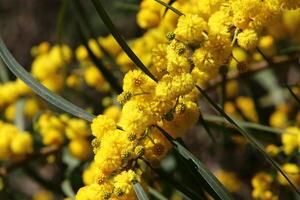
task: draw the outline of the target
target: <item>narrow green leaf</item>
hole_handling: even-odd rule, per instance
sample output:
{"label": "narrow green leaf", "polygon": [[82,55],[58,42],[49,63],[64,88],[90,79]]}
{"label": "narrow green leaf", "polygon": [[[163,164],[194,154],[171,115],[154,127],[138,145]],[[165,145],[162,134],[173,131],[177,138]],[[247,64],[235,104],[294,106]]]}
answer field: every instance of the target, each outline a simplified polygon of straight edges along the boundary
{"label": "narrow green leaf", "polygon": [[[277,129],[266,126],[263,125],[250,122],[246,122],[237,120],[235,120],[240,126],[246,129],[251,129],[255,130],[260,131],[271,133],[273,133],[277,135],[280,135],[283,131],[284,130],[278,129]],[[213,115],[204,115],[203,118],[208,122],[222,123],[222,124],[226,122],[226,123],[230,124],[227,120],[222,117]]]}
{"label": "narrow green leaf", "polygon": [[65,23],[65,17],[70,1],[71,0],[63,0],[61,3],[58,14],[57,18],[56,27],[57,40],[60,45],[62,42],[62,36],[64,31]]}
{"label": "narrow green leaf", "polygon": [[279,50],[278,54],[282,54],[280,55],[284,54],[288,54],[299,53],[300,51],[300,46],[293,46]]}
{"label": "narrow green leaf", "polygon": [[189,167],[193,168],[197,171],[199,175],[206,185],[206,189],[215,199],[224,200],[231,200],[232,198],[228,191],[226,189],[212,173],[205,167],[201,161],[190,152],[182,145],[177,141],[172,138],[165,130],[158,126],[156,126],[170,142],[172,142],[174,148],[182,157],[191,162],[189,166]]}
{"label": "narrow green leaf", "polygon": [[7,70],[4,63],[3,62],[1,58],[0,59],[0,80],[3,84],[4,83],[9,81],[9,78]]}
{"label": "narrow green leaf", "polygon": [[91,122],[95,116],[82,109],[56,94],[55,94],[48,89],[42,85],[29,74],[15,59],[8,50],[0,37],[0,56],[9,69],[19,78],[25,82],[34,92],[50,103],[59,108],[70,114],[88,121]]}
{"label": "narrow green leaf", "polygon": [[273,66],[274,64],[273,60],[266,55],[265,56],[264,52],[262,52],[260,48],[257,47],[256,49],[259,53],[269,65],[269,66]]}
{"label": "narrow green leaf", "polygon": [[129,11],[138,12],[140,9],[139,5],[132,3],[121,2],[117,1],[119,2],[114,2],[113,6],[118,9],[123,9],[121,10]]}
{"label": "narrow green leaf", "polygon": [[157,80],[154,76],[147,68],[142,62],[131,49],[126,42],[117,29],[105,10],[100,0],[90,0],[93,2],[94,6],[96,9],[98,14],[101,18],[104,23],[116,40],[131,60],[146,74],[152,79],[156,82],[157,82]]}
{"label": "narrow green leaf", "polygon": [[[178,0],[170,0],[168,4],[169,6],[173,6],[171,5],[177,1]],[[164,16],[165,16],[169,8],[167,6],[164,12]]]}
{"label": "narrow green leaf", "polygon": [[132,184],[136,194],[139,200],[149,200],[148,196],[147,195],[142,187],[139,182],[135,181],[133,181]]}
{"label": "narrow green leaf", "polygon": [[185,185],[179,182],[170,176],[161,169],[159,168],[153,168],[150,163],[149,163],[144,159],[142,159],[152,171],[156,173],[162,180],[168,183],[182,193],[185,197],[185,199],[192,199],[203,200],[203,199],[199,194],[195,192]]}
{"label": "narrow green leaf", "polygon": [[291,94],[297,102],[300,106],[300,100],[297,95],[293,92],[292,88],[286,83],[286,86]]}
{"label": "narrow green leaf", "polygon": [[216,111],[217,111],[230,123],[235,126],[238,131],[250,142],[252,146],[260,152],[272,166],[280,172],[289,183],[295,191],[296,192],[300,195],[300,193],[298,189],[294,184],[289,178],[287,174],[282,170],[279,164],[264,151],[264,149],[259,142],[241,126],[235,120],[230,117],[224,112],[222,108],[221,108],[208,96],[204,90],[203,90],[198,86],[196,86],[197,88],[203,96],[213,107]]}
{"label": "narrow green leaf", "polygon": [[16,107],[15,118],[14,122],[16,126],[17,126],[20,131],[24,131],[25,129],[25,124],[24,111],[25,101],[27,100],[23,99],[21,99],[17,101],[15,107]]}
{"label": "narrow green leaf", "polygon": [[[120,69],[121,69],[119,65],[115,62],[115,60],[110,54],[99,42],[96,35],[97,35],[93,29],[91,24],[83,7],[80,3],[79,0],[75,0],[73,1],[72,2],[72,6],[75,17],[76,20],[79,25],[79,32],[81,40],[84,45],[88,51],[90,56],[92,60],[96,66],[103,74],[105,78],[110,84],[112,88],[113,89],[118,93],[122,93],[122,87],[119,81],[116,77],[122,77],[123,75]],[[94,39],[96,42],[97,47],[100,49],[103,54],[103,60],[108,62],[110,64],[111,68],[113,71],[108,70],[104,65],[104,64],[101,59],[97,58],[91,50],[88,44],[89,39]],[[115,75],[114,73],[115,70]]]}
{"label": "narrow green leaf", "polygon": [[165,197],[155,189],[149,186],[148,189],[149,193],[154,197],[159,200],[169,200]]}
{"label": "narrow green leaf", "polygon": [[203,117],[202,112],[199,117],[199,121],[202,125],[203,127],[206,131],[208,135],[215,144],[216,142],[216,141],[209,127],[206,122],[206,121]]}
{"label": "narrow green leaf", "polygon": [[61,187],[64,194],[68,197],[72,199],[75,199],[75,193],[72,187],[71,183],[69,179],[65,179],[61,184]]}
{"label": "narrow green leaf", "polygon": [[104,65],[101,60],[98,59],[90,48],[88,44],[88,40],[84,35],[82,28],[78,27],[78,31],[82,42],[83,44],[87,50],[89,55],[93,62],[101,72],[114,91],[118,93],[122,93],[123,90],[122,87],[119,82],[110,71]]}
{"label": "narrow green leaf", "polygon": [[[162,5],[166,7],[166,11],[165,11],[166,13],[167,9],[169,9],[173,11],[173,12],[179,16],[185,15],[177,9],[173,7],[172,7],[170,3],[168,4],[160,0],[154,0],[157,2]],[[173,3],[172,1],[171,3]]]}
{"label": "narrow green leaf", "polygon": [[104,55],[104,59],[110,63],[114,69],[118,69],[119,73],[122,74],[121,70],[120,72],[120,67],[115,61],[115,60],[105,48],[99,43],[97,39],[97,35],[92,26],[87,16],[88,16],[86,12],[81,4],[79,0],[74,0],[72,5],[75,12],[75,17],[77,17],[80,23],[80,24],[85,30],[89,39],[91,38],[95,40],[96,42],[97,47],[102,51]]}

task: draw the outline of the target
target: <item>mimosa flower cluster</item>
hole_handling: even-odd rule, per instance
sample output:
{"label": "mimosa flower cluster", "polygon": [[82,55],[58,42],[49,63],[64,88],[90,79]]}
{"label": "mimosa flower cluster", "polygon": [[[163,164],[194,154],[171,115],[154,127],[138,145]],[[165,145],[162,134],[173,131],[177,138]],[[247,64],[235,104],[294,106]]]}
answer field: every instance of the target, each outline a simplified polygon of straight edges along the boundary
{"label": "mimosa flower cluster", "polygon": [[16,126],[10,123],[7,123],[3,121],[0,121],[0,160],[16,160],[24,158],[28,154],[32,153],[33,149],[33,140],[31,135],[27,132],[19,130]]}
{"label": "mimosa flower cluster", "polygon": [[[150,0],[144,0],[141,4],[141,10],[136,17],[140,26],[144,28],[150,28],[143,37],[132,42],[132,48],[154,75],[157,81],[153,80],[140,70],[131,70],[125,76],[123,82],[123,92],[118,96],[118,100],[123,106],[119,120],[114,120],[104,115],[100,115],[93,120],[92,126],[92,133],[95,137],[92,143],[95,155],[93,163],[84,175],[86,185],[78,191],[76,199],[80,200],[95,199],[136,199],[133,189],[132,182],[138,181],[142,182],[139,165],[139,159],[145,160],[154,166],[164,157],[171,147],[168,141],[157,128],[158,126],[165,130],[174,138],[183,136],[189,128],[197,122],[200,114],[198,102],[199,94],[195,86],[205,86],[207,82],[217,76],[222,66],[228,65],[234,60],[240,65],[239,61],[233,57],[233,48],[238,47],[249,52],[254,52],[259,42],[259,36],[263,28],[275,22],[280,15],[283,7],[290,9],[296,8],[300,5],[294,1],[269,0],[265,1],[255,0],[242,1],[238,0],[197,1],[189,0],[177,1],[172,5],[183,13],[180,17],[170,11],[166,17],[161,17],[165,8]],[[248,106],[254,107],[252,99],[241,98],[237,100],[240,110],[245,111]],[[253,121],[257,121],[256,113],[249,113],[248,117]],[[130,68],[134,64],[127,59],[128,62],[122,62]],[[167,35],[164,39],[162,35]]]}
{"label": "mimosa flower cluster", "polygon": [[60,115],[58,116],[53,113],[49,112],[45,112],[39,117],[37,122],[35,126],[38,131],[41,135],[43,144],[47,146],[62,146],[68,139],[68,148],[71,154],[75,157],[81,160],[87,160],[91,152],[90,143],[89,145],[88,136],[90,135],[90,131],[87,122],[81,119],[76,118],[72,118],[65,114]]}

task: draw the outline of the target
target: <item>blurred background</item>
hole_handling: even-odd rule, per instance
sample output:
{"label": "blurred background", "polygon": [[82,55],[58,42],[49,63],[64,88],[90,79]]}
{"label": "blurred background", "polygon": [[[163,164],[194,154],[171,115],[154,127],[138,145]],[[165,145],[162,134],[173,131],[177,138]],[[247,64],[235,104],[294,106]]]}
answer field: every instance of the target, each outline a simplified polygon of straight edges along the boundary
{"label": "blurred background", "polygon": [[[57,22],[61,0],[0,0],[0,35],[17,60],[24,66],[30,66],[32,59],[30,52],[31,48],[43,41],[48,41],[53,44],[57,39]],[[103,3],[108,10],[117,26],[124,36],[129,39],[140,34],[137,30],[137,26],[135,22],[135,15],[138,10],[138,0],[117,0],[119,1],[104,0]],[[76,29],[74,25],[74,17],[69,14],[66,18],[65,29],[63,36],[63,41],[74,47],[78,44],[78,37],[75,31]],[[82,3],[88,10],[91,21],[95,31],[100,35],[106,35],[107,31],[89,1],[81,1]],[[125,3],[127,6],[123,7]]]}

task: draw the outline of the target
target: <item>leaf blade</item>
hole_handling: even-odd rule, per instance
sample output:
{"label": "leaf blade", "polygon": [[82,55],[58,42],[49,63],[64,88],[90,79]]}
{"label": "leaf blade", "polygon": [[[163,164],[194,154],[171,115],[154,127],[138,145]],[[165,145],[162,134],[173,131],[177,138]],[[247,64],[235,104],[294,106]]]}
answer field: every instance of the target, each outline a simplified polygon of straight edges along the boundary
{"label": "leaf blade", "polygon": [[137,196],[139,200],[149,200],[148,196],[147,195],[142,187],[139,182],[135,181],[133,182],[132,183],[133,187]]}
{"label": "leaf blade", "polygon": [[233,199],[229,193],[226,189],[220,182],[204,165],[200,160],[191,153],[182,145],[177,141],[172,138],[165,130],[158,126],[156,126],[163,134],[173,145],[175,149],[182,157],[194,164],[194,167],[205,182],[207,187],[206,188],[215,199],[224,200],[229,200]]}
{"label": "leaf blade", "polygon": [[196,87],[208,102],[212,105],[214,109],[218,112],[229,122],[236,127],[239,132],[249,141],[254,148],[260,152],[275,169],[280,172],[280,173],[288,182],[299,196],[300,196],[300,192],[296,186],[294,184],[289,178],[287,174],[281,169],[280,165],[267,154],[263,149],[263,148],[259,142],[241,126],[233,119],[226,114],[212,99],[208,96],[204,90],[203,90],[198,86],[196,86]]}
{"label": "leaf blade", "polygon": [[142,62],[136,55],[128,45],[124,39],[116,28],[114,24],[108,15],[101,3],[100,0],[91,0],[95,7],[98,14],[106,26],[124,51],[133,62],[146,74],[153,80],[156,82],[157,82],[157,80],[154,76],[147,68]]}
{"label": "leaf blade", "polygon": [[0,56],[9,69],[19,78],[27,84],[33,91],[51,104],[61,109],[70,114],[88,121],[91,122],[95,116],[89,113],[75,105],[58,95],[52,92],[44,86],[42,85],[27,72],[15,59],[8,50],[4,43],[2,39],[0,37]]}

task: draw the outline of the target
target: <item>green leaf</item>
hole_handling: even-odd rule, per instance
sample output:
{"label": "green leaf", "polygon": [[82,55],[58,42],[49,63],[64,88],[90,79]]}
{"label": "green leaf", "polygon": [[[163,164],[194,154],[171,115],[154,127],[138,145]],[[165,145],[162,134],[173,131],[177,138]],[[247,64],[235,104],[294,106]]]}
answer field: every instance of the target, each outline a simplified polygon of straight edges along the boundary
{"label": "green leaf", "polygon": [[208,96],[204,90],[203,90],[198,86],[196,86],[197,88],[203,96],[213,107],[216,111],[217,111],[230,123],[235,126],[238,131],[250,142],[253,147],[261,153],[272,166],[280,172],[289,183],[295,191],[296,192],[300,195],[300,193],[298,189],[294,184],[289,178],[287,174],[282,170],[279,164],[264,151],[264,149],[258,141],[241,126],[239,125],[237,121],[236,121],[230,117],[224,112],[222,108],[221,108]]}
{"label": "green leaf", "polygon": [[160,0],[154,0],[157,2],[162,5],[166,7],[166,9],[165,11],[166,13],[168,9],[172,10],[173,12],[179,16],[185,15],[184,14],[175,8],[170,5],[175,2],[170,1],[172,2],[169,3],[168,4]]}
{"label": "green leaf", "polygon": [[292,88],[287,84],[286,85],[286,86],[293,97],[297,102],[300,106],[300,100],[297,95],[293,92]]}
{"label": "green leaf", "polygon": [[89,37],[85,36],[83,29],[78,25],[78,32],[80,36],[81,40],[81,41],[87,50],[89,55],[93,62],[101,72],[110,85],[114,91],[118,93],[122,93],[123,90],[121,84],[120,86],[119,80],[117,80],[111,72],[111,71],[106,68],[101,60],[98,59],[90,48],[88,44],[88,38]]}
{"label": "green leaf", "polygon": [[135,181],[133,181],[132,184],[136,194],[139,200],[149,200],[148,196],[147,195],[142,187],[139,182]]}
{"label": "green leaf", "polygon": [[290,46],[290,47],[279,50],[278,54],[282,54],[280,55],[284,54],[288,54],[299,53],[300,51],[300,46]]}
{"label": "green leaf", "polygon": [[203,187],[216,199],[223,200],[231,200],[232,198],[228,191],[226,189],[212,173],[205,167],[201,161],[190,152],[182,145],[177,141],[172,138],[165,130],[158,126],[156,126],[163,134],[173,145],[175,150],[184,158],[188,161],[190,162],[189,167],[194,168],[197,172],[200,177],[206,185],[205,186],[207,187]]}
{"label": "green leaf", "polygon": [[[250,122],[246,122],[237,120],[235,120],[240,126],[246,129],[251,129],[255,130],[260,131],[271,133],[278,135],[280,135],[283,131],[284,130],[272,128],[268,126],[266,126],[259,124]],[[230,124],[227,120],[222,117],[213,115],[204,115],[203,117],[207,122],[211,122],[220,123],[222,124],[226,122]]]}
{"label": "green leaf", "polygon": [[199,117],[199,122],[201,123],[203,127],[206,131],[211,140],[215,143],[216,143],[216,141],[207,123],[206,124],[206,120],[204,118],[203,119],[202,112]]}
{"label": "green leaf", "polygon": [[0,79],[2,83],[8,82],[9,80],[9,78],[7,70],[4,63],[3,62],[1,58],[0,59]]}
{"label": "green leaf", "polygon": [[154,197],[159,200],[169,200],[167,198],[163,196],[163,195],[153,188],[149,186],[148,189],[150,194]]}
{"label": "green leaf", "polygon": [[[168,4],[169,6],[173,6],[171,5],[177,1],[178,0],[170,0]],[[165,16],[169,8],[167,6],[164,12],[164,16]]]}
{"label": "green leaf", "polygon": [[139,5],[132,3],[121,2],[117,1],[119,2],[114,2],[113,6],[118,9],[123,9],[121,10],[127,11],[138,12],[140,9]]}
{"label": "green leaf", "polygon": [[65,23],[64,19],[65,19],[66,12],[68,8],[70,1],[71,0],[63,0],[61,3],[59,10],[58,16],[57,17],[56,28],[57,40],[60,45],[62,42],[62,37],[64,29]]}
{"label": "green leaf", "polygon": [[185,199],[197,199],[202,200],[205,199],[198,195],[200,194],[195,192],[185,185],[180,182],[176,180],[171,176],[169,175],[163,170],[159,168],[153,168],[150,163],[146,161],[146,160],[142,158],[143,162],[145,162],[150,169],[154,172],[164,181],[168,183],[173,187],[175,188],[181,193],[185,196]]}
{"label": "green leaf", "polygon": [[95,116],[82,109],[56,94],[55,94],[48,89],[42,85],[29,74],[14,58],[8,50],[0,37],[0,56],[9,69],[20,79],[24,81],[34,92],[53,105],[61,109],[70,114],[88,121],[91,122]]}
{"label": "green leaf", "polygon": [[27,101],[23,98],[19,100],[18,100],[15,105],[16,109],[15,114],[15,118],[14,122],[16,126],[17,126],[20,131],[24,131],[25,129],[25,124],[24,111],[25,101]]}
{"label": "green leaf", "polygon": [[157,82],[157,80],[154,76],[147,68],[142,62],[131,49],[126,42],[117,29],[105,10],[100,0],[90,0],[93,2],[95,9],[96,7],[97,12],[106,26],[119,44],[124,51],[128,56],[137,66],[138,67],[153,80],[156,82]]}

